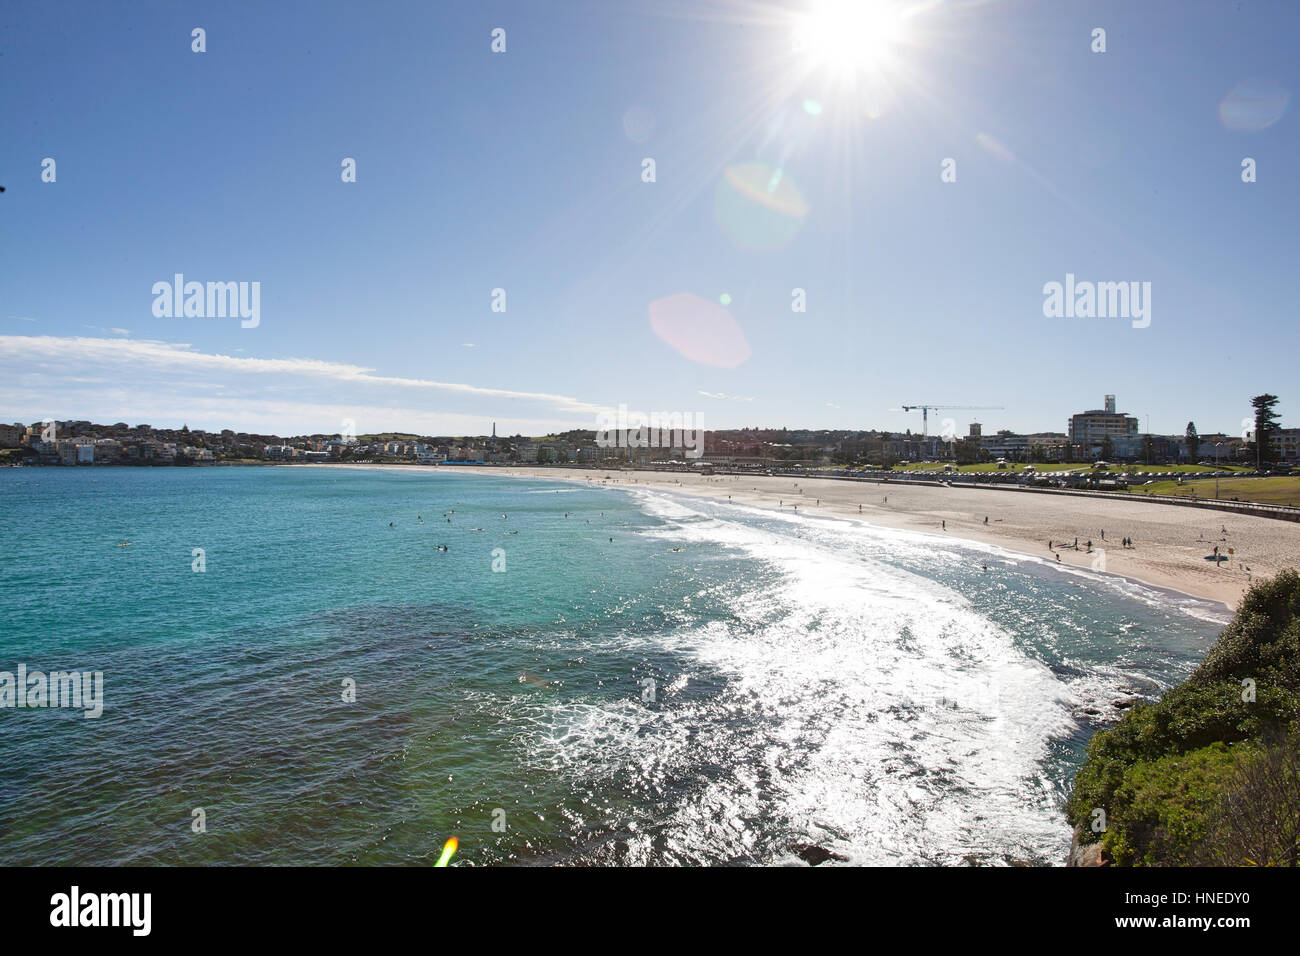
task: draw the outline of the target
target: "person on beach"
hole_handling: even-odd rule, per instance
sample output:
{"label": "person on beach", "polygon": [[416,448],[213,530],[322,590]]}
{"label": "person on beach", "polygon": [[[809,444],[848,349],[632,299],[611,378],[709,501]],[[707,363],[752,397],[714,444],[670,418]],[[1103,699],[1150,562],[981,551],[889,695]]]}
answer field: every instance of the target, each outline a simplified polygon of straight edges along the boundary
{"label": "person on beach", "polygon": [[946,520],[944,520],[940,523],[942,524],[942,529],[946,531]]}
{"label": "person on beach", "polygon": [[1092,552],[1092,543],[1090,539],[1086,543],[1087,554]]}
{"label": "person on beach", "polygon": [[989,520],[988,516],[985,516],[983,520],[983,525],[988,525],[989,521]]}

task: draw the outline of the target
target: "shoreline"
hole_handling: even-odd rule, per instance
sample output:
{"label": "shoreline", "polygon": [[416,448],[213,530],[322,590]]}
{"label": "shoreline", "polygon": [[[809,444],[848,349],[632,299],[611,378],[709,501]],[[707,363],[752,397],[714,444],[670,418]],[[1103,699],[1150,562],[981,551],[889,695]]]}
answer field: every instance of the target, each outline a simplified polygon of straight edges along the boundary
{"label": "shoreline", "polygon": [[[1166,507],[1162,503],[1076,496],[1011,496],[992,498],[984,491],[957,487],[846,482],[817,477],[769,476],[712,476],[683,473],[590,468],[558,469],[517,466],[450,470],[435,465],[333,464],[312,466],[521,477],[615,488],[643,488],[776,511],[794,511],[820,517],[854,520],[871,527],[920,532],[1003,549],[1050,563],[1116,576],[1155,589],[1219,605],[1231,613],[1252,582],[1300,564],[1300,530],[1293,525],[1260,517]],[[1205,560],[1216,544],[1225,555],[1230,547],[1235,553],[1219,565]],[[1133,537],[1133,549],[1111,545],[1122,537]],[[1077,536],[1078,550],[1056,542],[1073,542]],[[1085,550],[1090,538],[1094,551]]]}

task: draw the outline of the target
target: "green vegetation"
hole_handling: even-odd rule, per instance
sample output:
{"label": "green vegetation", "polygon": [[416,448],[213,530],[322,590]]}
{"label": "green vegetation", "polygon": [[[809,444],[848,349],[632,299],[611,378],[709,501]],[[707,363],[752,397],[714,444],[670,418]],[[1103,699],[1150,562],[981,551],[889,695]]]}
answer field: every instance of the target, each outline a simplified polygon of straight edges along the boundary
{"label": "green vegetation", "polygon": [[[1248,501],[1270,504],[1300,506],[1300,476],[1274,476],[1264,477],[1225,478],[1218,480],[1218,495],[1220,499]],[[1186,497],[1194,496],[1201,499],[1215,499],[1215,479],[1201,479],[1193,481],[1162,481],[1147,485],[1132,486],[1129,490],[1141,493]]]}
{"label": "green vegetation", "polygon": [[[1119,865],[1300,865],[1300,572],[1288,569],[1269,581],[1258,583],[1246,594],[1237,613],[1192,676],[1153,704],[1138,704],[1111,730],[1099,731],[1092,739],[1066,810],[1083,843],[1101,841],[1109,858]],[[1098,809],[1105,811],[1105,830],[1097,834],[1091,828]]]}
{"label": "green vegetation", "polygon": [[1266,393],[1252,398],[1252,405],[1255,410],[1255,428],[1249,446],[1258,466],[1272,462],[1272,437],[1280,427],[1280,419],[1274,410],[1279,400],[1278,396]]}

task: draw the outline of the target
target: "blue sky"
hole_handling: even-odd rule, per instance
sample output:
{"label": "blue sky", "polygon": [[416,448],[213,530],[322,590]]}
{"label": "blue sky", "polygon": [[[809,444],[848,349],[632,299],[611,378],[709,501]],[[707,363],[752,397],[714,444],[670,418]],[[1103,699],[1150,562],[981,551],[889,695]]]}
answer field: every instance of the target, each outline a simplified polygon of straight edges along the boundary
{"label": "blue sky", "polygon": [[[1236,430],[1259,391],[1281,394],[1284,425],[1300,425],[1296,127],[1298,5],[1284,2],[905,2],[892,41],[827,46],[840,23],[797,51],[792,42],[808,3],[538,1],[525,3],[7,3],[0,42],[0,420],[72,418],[279,432],[400,430],[457,434],[592,426],[601,407],[697,412],[705,425],[920,429],[920,415],[890,410],[918,401],[1006,407],[999,411],[941,413],[996,429],[1063,431],[1069,413],[1099,406],[1108,392],[1154,431]],[[1044,318],[1043,286],[1073,273],[1081,280],[1151,282],[1151,326],[1114,318]],[[260,324],[250,329],[231,318],[155,317],[152,286],[178,273],[188,280],[261,282]],[[672,333],[650,321],[665,301],[675,304]],[[357,160],[357,183],[340,181],[343,158]],[[1256,160],[1258,182],[1241,182],[1242,158]],[[206,29],[206,53],[191,52],[192,28]],[[957,182],[940,182],[943,159],[956,159]],[[1106,29],[1106,53],[1091,52],[1093,28]],[[56,182],[41,182],[43,158],[56,159]],[[506,30],[506,52],[493,54],[491,30]],[[792,312],[792,289],[805,290],[808,311]],[[491,311],[494,288],[506,290],[506,312]],[[644,158],[655,160],[655,182],[641,181]]]}

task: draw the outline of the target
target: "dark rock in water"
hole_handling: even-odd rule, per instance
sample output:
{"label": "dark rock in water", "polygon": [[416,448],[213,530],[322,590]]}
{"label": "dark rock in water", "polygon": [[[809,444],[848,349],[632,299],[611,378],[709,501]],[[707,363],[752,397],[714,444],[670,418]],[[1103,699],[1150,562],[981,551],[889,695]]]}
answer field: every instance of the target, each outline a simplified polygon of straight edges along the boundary
{"label": "dark rock in water", "polygon": [[1083,713],[1090,715],[1098,715],[1101,713],[1098,709],[1090,707],[1083,708]]}
{"label": "dark rock in water", "polygon": [[816,866],[829,860],[846,862],[849,858],[822,847],[811,844],[798,843],[791,845],[788,849],[811,866]]}
{"label": "dark rock in water", "polygon": [[1119,709],[1128,709],[1138,702],[1135,698],[1124,698],[1113,701],[1113,706]]}

